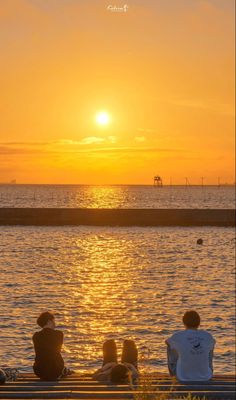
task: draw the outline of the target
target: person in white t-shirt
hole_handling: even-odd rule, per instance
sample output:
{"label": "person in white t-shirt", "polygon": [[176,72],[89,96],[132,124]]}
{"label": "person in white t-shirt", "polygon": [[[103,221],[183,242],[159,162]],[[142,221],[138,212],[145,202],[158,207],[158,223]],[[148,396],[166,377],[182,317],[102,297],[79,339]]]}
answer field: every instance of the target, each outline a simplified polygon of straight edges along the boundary
{"label": "person in white t-shirt", "polygon": [[200,315],[195,311],[186,311],[183,317],[183,323],[185,327],[185,330],[179,331],[173,334],[170,338],[166,340],[167,348],[168,367],[171,376],[176,376],[179,381],[207,381],[211,379],[213,374],[213,353],[215,342],[215,340],[209,332],[199,329],[200,323]]}

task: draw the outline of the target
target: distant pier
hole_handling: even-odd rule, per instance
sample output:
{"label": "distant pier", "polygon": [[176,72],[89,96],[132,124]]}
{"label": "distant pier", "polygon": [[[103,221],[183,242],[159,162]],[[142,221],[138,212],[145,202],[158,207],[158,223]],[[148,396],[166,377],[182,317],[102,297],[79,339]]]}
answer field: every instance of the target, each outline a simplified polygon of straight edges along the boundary
{"label": "distant pier", "polygon": [[231,227],[235,226],[235,209],[99,209],[77,208],[0,208],[0,225],[49,226],[61,226],[72,225],[77,226],[81,225],[94,226],[184,226],[212,226]]}

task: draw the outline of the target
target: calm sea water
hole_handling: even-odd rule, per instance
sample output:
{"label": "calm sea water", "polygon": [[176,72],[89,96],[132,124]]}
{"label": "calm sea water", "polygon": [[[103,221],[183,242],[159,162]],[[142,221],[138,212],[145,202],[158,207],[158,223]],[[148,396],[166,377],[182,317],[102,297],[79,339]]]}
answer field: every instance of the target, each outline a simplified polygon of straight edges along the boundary
{"label": "calm sea water", "polygon": [[0,207],[69,207],[92,208],[235,208],[235,186],[224,186],[220,187],[214,186],[196,186],[192,187],[176,186],[165,186],[162,188],[158,188],[151,186],[94,186],[68,185],[0,185]]}
{"label": "calm sea water", "polygon": [[[1,365],[17,366],[24,370],[31,370],[33,359],[32,335],[36,328],[36,319],[39,313],[48,309],[56,313],[58,327],[64,331],[65,335],[64,357],[68,365],[77,370],[93,370],[101,365],[101,347],[104,339],[116,338],[120,350],[123,338],[131,338],[136,340],[142,358],[141,365],[152,370],[167,371],[164,340],[176,330],[181,328],[181,319],[184,311],[191,308],[198,309],[202,318],[202,327],[207,329],[216,337],[215,372],[233,372],[234,364],[234,325],[235,321],[234,302],[235,277],[234,268],[234,230],[229,228],[139,228],[77,227],[17,227],[0,227],[0,355]],[[200,236],[205,240],[202,246],[197,245],[196,241]],[[57,188],[54,192],[67,189]],[[76,193],[81,189],[73,188]],[[199,194],[199,188],[194,191]],[[28,203],[22,200],[24,205]]]}

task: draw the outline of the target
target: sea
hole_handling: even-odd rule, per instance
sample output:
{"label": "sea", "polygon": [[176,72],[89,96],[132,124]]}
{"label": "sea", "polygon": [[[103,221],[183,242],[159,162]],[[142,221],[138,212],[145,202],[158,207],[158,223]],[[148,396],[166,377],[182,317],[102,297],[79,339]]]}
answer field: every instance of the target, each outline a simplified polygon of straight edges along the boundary
{"label": "sea", "polygon": [[0,207],[39,207],[94,208],[214,208],[235,208],[235,186],[231,185],[219,186],[165,186],[158,188],[151,185],[110,185],[104,186],[82,185],[22,185],[18,184],[8,185],[0,184]]}
{"label": "sea", "polygon": [[[149,371],[167,372],[165,340],[176,331],[182,329],[182,317],[185,310],[196,309],[201,317],[201,326],[213,334],[216,340],[214,367],[216,373],[233,373],[235,360],[235,229],[226,227],[116,227],[68,226],[64,227],[0,226],[0,366],[16,367],[23,371],[31,371],[34,358],[32,335],[37,330],[36,319],[41,312],[48,310],[55,313],[57,325],[64,333],[63,355],[66,365],[77,371],[91,372],[102,365],[102,341],[112,338],[116,339],[120,355],[124,339],[130,338],[136,341],[139,352],[140,368]],[[179,187],[125,186],[35,185],[0,185],[0,207],[48,207],[119,208],[235,208],[235,188],[230,186]],[[203,245],[196,244],[199,238],[203,239]]]}

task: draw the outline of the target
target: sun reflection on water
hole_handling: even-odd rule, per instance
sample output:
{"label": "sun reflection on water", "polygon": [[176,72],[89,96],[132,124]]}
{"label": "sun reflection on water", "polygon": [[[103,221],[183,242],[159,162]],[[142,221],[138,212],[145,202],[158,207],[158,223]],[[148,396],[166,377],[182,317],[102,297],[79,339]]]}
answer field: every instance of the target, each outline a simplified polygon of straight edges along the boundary
{"label": "sun reflection on water", "polygon": [[126,203],[127,191],[126,187],[112,186],[87,186],[85,191],[85,195],[88,200],[89,198],[89,208],[117,208],[122,207]]}
{"label": "sun reflection on water", "polygon": [[[79,250],[79,261],[77,258],[71,269],[72,276],[69,279],[70,282],[78,282],[80,286],[74,285],[70,295],[73,297],[73,302],[78,304],[78,310],[79,320],[75,324],[75,328],[84,345],[84,336],[90,337],[83,350],[86,354],[86,361],[94,360],[94,353],[101,354],[102,343],[105,339],[112,338],[116,338],[120,339],[127,336],[125,325],[128,309],[137,309],[137,293],[133,287],[134,283],[132,277],[133,273],[133,269],[128,267],[132,262],[130,256],[133,243],[117,236],[112,238],[103,233],[99,235],[91,235],[84,240],[80,237],[76,240],[74,254]],[[129,318],[131,322],[137,319],[132,312]],[[69,316],[66,322],[70,326],[72,322]],[[86,263],[81,263],[81,260],[86,260]]]}
{"label": "sun reflection on water", "polygon": [[[32,334],[36,328],[35,323],[37,315],[46,309],[55,312],[58,328],[63,330],[65,337],[64,356],[67,364],[75,369],[91,371],[101,365],[102,344],[105,339],[114,338],[118,341],[118,350],[120,354],[123,338],[131,338],[135,340],[140,352],[145,354],[145,363],[151,368],[166,371],[166,358],[164,340],[175,330],[180,329],[183,310],[196,307],[202,316],[203,326],[211,330],[217,339],[216,371],[227,372],[232,370],[234,331],[234,251],[232,244],[221,247],[222,237],[225,243],[234,233],[233,229],[219,228],[126,228],[86,227],[50,227],[46,228],[24,227],[5,227],[0,231],[1,243],[0,278],[1,341],[0,356],[3,363],[16,367],[16,352],[19,356],[17,362],[18,366],[31,368],[33,359]],[[204,236],[204,246],[196,248],[196,239]],[[222,281],[228,289],[222,293]]]}

